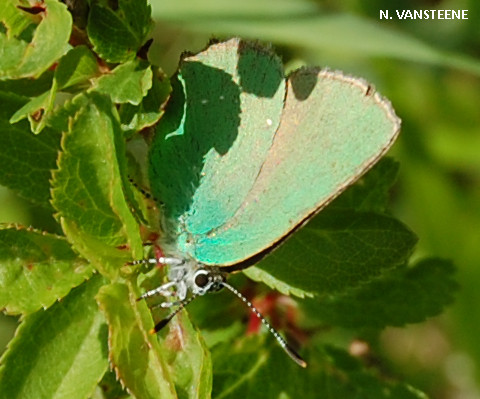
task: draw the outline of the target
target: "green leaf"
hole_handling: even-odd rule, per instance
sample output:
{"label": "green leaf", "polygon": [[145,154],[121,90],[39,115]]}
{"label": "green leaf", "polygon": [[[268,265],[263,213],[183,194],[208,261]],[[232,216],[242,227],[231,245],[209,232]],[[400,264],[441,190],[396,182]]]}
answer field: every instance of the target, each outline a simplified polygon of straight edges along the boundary
{"label": "green leaf", "polygon": [[148,63],[144,61],[136,59],[137,60],[128,61],[123,64],[116,67],[112,72],[97,79],[92,89],[103,94],[109,95],[114,103],[130,103],[137,106],[142,100],[152,86],[152,70]]}
{"label": "green leaf", "polygon": [[352,186],[347,189],[330,205],[330,209],[354,209],[358,211],[365,211],[370,212],[385,213],[387,209],[390,196],[389,191],[396,181],[399,168],[399,163],[390,158],[386,157],[381,159],[371,170]]}
{"label": "green leaf", "polygon": [[366,285],[361,286],[343,295],[327,297],[320,301],[312,300],[305,300],[304,304],[309,316],[329,324],[350,328],[361,328],[368,327],[381,329],[386,326],[402,326],[408,323],[417,323],[442,312],[444,308],[453,302],[458,286],[453,277],[454,269],[451,262],[439,259],[426,259],[409,268],[402,268],[384,276]]}
{"label": "green leaf", "polygon": [[217,399],[244,398],[255,399],[272,398],[291,399],[328,398],[409,399],[426,399],[425,395],[413,389],[407,385],[383,380],[370,370],[366,370],[360,362],[342,350],[331,348],[313,350],[307,358],[309,364],[306,370],[300,368],[288,358],[277,343],[268,335],[245,337],[234,345],[228,344],[218,345],[213,350],[214,382],[212,397]]}
{"label": "green leaf", "polygon": [[122,104],[119,112],[124,130],[139,131],[147,127],[153,126],[161,118],[164,113],[164,107],[169,97],[171,90],[171,86],[169,80],[157,69],[153,77],[152,86],[145,97],[142,99],[141,103],[136,106],[130,103],[126,103]]}
{"label": "green leaf", "polygon": [[[207,344],[209,346],[216,341],[220,341],[229,337],[233,338],[235,332],[243,334],[245,327],[243,322],[250,316],[250,310],[245,306],[229,291],[225,289],[210,295],[205,295],[189,304],[188,311],[189,318],[196,326],[200,328]],[[239,289],[245,287],[246,283],[252,283],[241,273],[237,273],[229,275],[229,284]],[[239,322],[240,326],[233,327],[234,322]],[[253,299],[250,292],[247,292],[249,299]],[[210,337],[212,334],[218,337],[211,340]],[[156,285],[148,286],[148,289],[155,288]],[[228,330],[231,326],[232,330]]]}
{"label": "green leaf", "polygon": [[[16,123],[23,119],[24,119],[33,114],[38,113],[44,113],[45,109],[53,107],[53,102],[55,99],[55,97],[52,98],[50,90],[37,96],[33,98],[13,114],[9,121],[12,124]],[[53,94],[55,95],[55,91]]]}
{"label": "green leaf", "polygon": [[73,49],[60,59],[59,63],[55,71],[54,78],[51,86],[47,92],[33,98],[16,112],[9,120],[10,123],[15,123],[23,119],[28,117],[32,131],[37,134],[41,132],[52,115],[58,90],[64,89],[79,84],[88,82],[89,79],[98,74],[98,66],[95,58],[91,52],[84,46],[80,46]]}
{"label": "green leaf", "polygon": [[[215,383],[213,387],[212,397],[219,399],[228,398],[259,398],[280,397],[281,392],[285,393],[283,397],[288,398],[288,390],[296,390],[305,383],[305,372],[297,366],[283,353],[273,346],[271,341],[267,345],[265,339],[268,335],[245,337],[233,346],[230,343],[216,346],[212,351]],[[305,386],[297,392],[297,397],[305,398],[305,393],[308,388]],[[273,361],[277,361],[277,369],[274,373]],[[292,386],[288,388],[291,382]]]}
{"label": "green leaf", "polygon": [[133,399],[133,397],[129,395],[121,384],[117,379],[114,371],[109,369],[104,375],[102,380],[97,388],[97,392],[100,391],[98,395],[91,398],[92,399]]}
{"label": "green leaf", "polygon": [[76,114],[81,108],[86,106],[90,101],[88,96],[84,92],[80,92],[80,93],[76,95],[69,99],[60,107],[55,108],[49,116],[47,123],[51,127],[57,131],[62,132],[67,132],[70,128],[70,121],[73,120]]}
{"label": "green leaf", "polygon": [[104,286],[97,295],[97,300],[106,317],[109,329],[109,335],[110,361],[115,370],[117,376],[134,396],[142,399],[171,398],[176,398],[173,381],[166,363],[164,351],[160,350],[156,336],[148,332],[153,326],[150,313],[144,302],[136,302],[136,297],[125,284],[116,283]]}
{"label": "green leaf", "polygon": [[47,128],[44,134],[36,136],[31,134],[28,124],[25,120],[12,126],[8,121],[12,114],[25,103],[26,99],[9,93],[0,93],[0,101],[2,105],[0,109],[0,146],[0,183],[18,192],[22,197],[46,207],[51,208],[49,201],[50,197],[50,186],[51,170],[55,168],[57,155],[60,148],[61,133]]}
{"label": "green leaf", "polygon": [[57,81],[58,89],[60,90],[88,82],[89,79],[99,74],[99,70],[96,58],[93,54],[87,47],[82,45],[72,49],[61,58],[55,71],[55,80]]}
{"label": "green leaf", "polygon": [[27,27],[33,23],[31,14],[24,12],[17,7],[18,2],[14,0],[5,0],[2,5],[2,7],[0,10],[0,20],[3,24],[7,30],[7,37],[10,38],[15,36],[19,36]]}
{"label": "green leaf", "polygon": [[7,30],[0,32],[0,53],[2,56],[0,59],[0,79],[10,78],[10,73],[15,71],[18,66],[18,62],[21,58],[27,47],[27,42],[22,40],[17,40],[16,36],[20,35],[33,22],[26,14],[16,7],[16,1],[12,0],[7,0],[0,11],[0,20]]}
{"label": "green leaf", "polygon": [[118,0],[118,8],[114,11],[99,2],[94,2],[91,6],[87,28],[88,35],[90,40],[94,46],[94,51],[102,58],[108,62],[119,63],[133,59],[137,52],[144,43],[149,32],[152,26],[152,22],[150,18],[151,9],[146,0]]}
{"label": "green leaf", "polygon": [[[212,381],[212,369],[210,354],[200,334],[193,326],[185,312],[179,313],[158,335],[159,347],[156,339],[150,332],[153,328],[152,315],[145,306],[144,302],[130,302],[126,289],[122,284],[119,288],[112,288],[108,291],[107,300],[98,298],[105,313],[110,325],[112,336],[121,335],[123,331],[133,331],[127,325],[120,324],[128,319],[132,324],[135,311],[136,329],[140,329],[146,340],[154,339],[155,345],[152,350],[158,350],[165,371],[180,397],[197,398],[206,398],[210,396]],[[130,384],[134,383],[129,370],[136,367],[120,357],[114,362],[118,367],[118,374],[125,385],[130,388]],[[158,286],[158,271],[153,270],[147,284],[150,287]],[[154,314],[154,320],[158,321],[164,318],[167,314],[165,310],[156,310]],[[121,342],[127,342],[127,338],[119,339],[119,347],[115,349],[117,354],[122,353]],[[138,352],[138,348],[133,347],[139,343],[134,338],[130,350],[134,353]],[[123,298],[125,309],[117,309]],[[125,313],[129,312],[130,316],[120,317]],[[132,297],[137,298],[136,292]],[[155,307],[153,300],[151,306]],[[121,331],[113,331],[117,328]],[[131,381],[129,385],[127,378]]]}
{"label": "green leaf", "polygon": [[27,78],[11,80],[0,81],[0,92],[9,92],[18,96],[33,97],[40,95],[50,89],[53,81],[54,71],[50,70],[47,70],[39,77],[35,79]]}
{"label": "green leaf", "polygon": [[325,346],[322,353],[327,371],[330,376],[330,380],[326,385],[328,396],[334,398],[351,398],[386,399],[428,399],[424,393],[406,384],[393,381],[389,378],[382,376],[382,370],[377,370],[369,368],[358,359],[353,357],[343,350],[332,346]]}
{"label": "green leaf", "polygon": [[45,126],[46,119],[53,109],[57,92],[57,87],[55,79],[50,90],[38,96],[33,98],[16,112],[9,120],[10,124],[16,123],[24,118],[28,118],[32,132],[36,134],[40,133]]}
{"label": "green leaf", "polygon": [[[56,0],[45,0],[41,5],[45,7],[45,11],[40,13],[41,19],[34,33],[30,43],[28,43],[20,38],[20,29],[16,29],[12,32],[0,33],[0,53],[3,55],[0,58],[0,79],[15,79],[27,77],[37,77],[41,74],[68,50],[68,41],[70,37],[72,26],[72,21],[71,16],[67,9],[66,5]],[[14,8],[16,9],[16,17],[10,14],[8,20],[20,19],[25,21],[21,14],[26,12],[16,8],[11,6],[18,3],[12,0],[8,0],[8,8],[12,13]],[[27,25],[24,21],[23,26]],[[12,25],[10,22],[7,27]]]}
{"label": "green leaf", "polygon": [[58,299],[62,298],[74,287],[79,285],[92,274],[92,269],[72,251],[69,244],[64,238],[29,229],[25,229],[14,226],[0,226],[0,279],[0,308],[4,308],[9,314],[31,313],[41,308],[48,308]]}
{"label": "green leaf", "polygon": [[414,234],[406,227],[395,219],[373,213],[326,209],[293,235],[281,246],[254,267],[242,271],[249,277],[257,281],[261,281],[285,294],[292,294],[300,297],[309,296],[319,296],[348,289],[380,275],[386,270],[403,264],[409,257],[417,240]]}
{"label": "green leaf", "polygon": [[41,132],[52,115],[58,90],[67,88],[77,84],[86,83],[89,79],[98,74],[98,66],[95,58],[91,52],[85,46],[80,46],[73,49],[61,58],[55,72],[52,84],[48,91],[33,98],[22,107],[10,118],[9,122],[13,124],[23,119],[28,117],[32,131],[37,134]]}
{"label": "green leaf", "polygon": [[226,342],[232,342],[232,340],[240,335],[245,333],[244,330],[245,329],[241,322],[237,320],[237,321],[231,323],[228,327],[222,328],[218,328],[214,330],[208,330],[202,329],[202,335],[208,347],[211,348],[221,343]]}
{"label": "green leaf", "polygon": [[58,160],[58,170],[54,171],[52,185],[52,203],[57,211],[59,220],[68,239],[80,254],[94,264],[100,272],[112,278],[117,275],[121,265],[130,260],[141,258],[143,254],[142,245],[136,221],[130,211],[124,196],[121,169],[125,168],[125,150],[117,115],[110,101],[106,98],[93,93],[87,97],[79,100],[82,105],[71,122],[69,131],[65,133],[62,142],[62,151]]}
{"label": "green leaf", "polygon": [[89,281],[75,289],[62,301],[57,303],[46,311],[39,311],[25,318],[18,329],[15,337],[10,343],[8,349],[0,360],[0,399],[50,399],[55,398],[84,399],[90,396],[107,369],[107,335],[103,315],[99,311],[94,297],[103,282],[101,277],[95,276]]}
{"label": "green leaf", "polygon": [[212,387],[212,363],[210,354],[200,333],[193,326],[186,314],[182,312],[175,317],[168,325],[168,334],[161,341],[162,348],[166,354],[166,358],[170,368],[170,372],[174,379],[175,386],[179,396],[192,399],[197,398],[210,398]]}

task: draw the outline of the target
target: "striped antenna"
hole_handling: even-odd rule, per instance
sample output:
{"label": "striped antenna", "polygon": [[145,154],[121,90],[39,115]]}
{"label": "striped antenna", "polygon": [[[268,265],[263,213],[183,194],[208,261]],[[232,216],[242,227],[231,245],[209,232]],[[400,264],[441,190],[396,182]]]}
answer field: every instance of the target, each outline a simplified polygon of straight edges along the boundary
{"label": "striped antenna", "polygon": [[161,206],[164,205],[163,201],[160,200],[154,196],[148,191],[139,185],[132,177],[128,176],[128,179],[131,184],[147,199],[152,199],[156,204]]}
{"label": "striped antenna", "polygon": [[128,176],[128,179],[131,184],[139,191],[140,191],[145,198],[149,199],[153,198],[153,197],[150,192],[149,192],[140,186],[132,177]]}
{"label": "striped antenna", "polygon": [[295,363],[304,368],[308,365],[306,362],[294,349],[289,346],[287,342],[269,322],[265,318],[247,298],[236,289],[232,286],[225,282],[221,282],[222,286],[223,286],[229,290],[245,303],[267,328],[287,354]]}

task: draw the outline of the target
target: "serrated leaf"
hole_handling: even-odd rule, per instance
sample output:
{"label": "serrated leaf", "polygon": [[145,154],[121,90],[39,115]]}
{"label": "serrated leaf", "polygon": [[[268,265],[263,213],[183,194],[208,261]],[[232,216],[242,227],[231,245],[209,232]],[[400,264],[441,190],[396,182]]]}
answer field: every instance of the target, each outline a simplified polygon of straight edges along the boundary
{"label": "serrated leaf", "polygon": [[387,208],[390,195],[389,191],[395,182],[399,168],[399,163],[390,158],[386,157],[380,160],[371,170],[352,186],[350,187],[330,205],[330,209],[354,209],[358,211],[367,211],[380,213],[384,213]]}
{"label": "serrated leaf", "polygon": [[54,80],[50,90],[38,96],[33,98],[16,112],[8,121],[12,124],[16,123],[25,118],[28,118],[32,132],[36,134],[40,133],[45,126],[46,119],[53,109],[57,91],[56,81]]}
{"label": "serrated leaf", "polygon": [[2,105],[0,109],[0,129],[2,133],[0,137],[0,168],[2,172],[0,176],[0,183],[18,192],[22,197],[46,207],[51,208],[49,201],[50,195],[50,187],[51,169],[55,168],[57,155],[60,148],[60,133],[50,129],[39,136],[32,135],[28,124],[25,120],[12,126],[8,121],[12,114],[26,102],[25,98],[16,96],[11,93],[0,93],[0,101]]}
{"label": "serrated leaf", "polygon": [[50,119],[54,109],[55,101],[58,91],[79,84],[86,82],[98,73],[98,66],[95,58],[88,48],[84,46],[78,46],[70,51],[60,59],[59,63],[55,71],[51,87],[44,93],[33,98],[22,107],[10,118],[9,122],[13,124],[25,118],[29,120],[32,132],[37,134],[41,132]]}
{"label": "serrated leaf", "polygon": [[50,119],[54,108],[57,91],[78,84],[83,83],[98,73],[98,66],[96,60],[90,51],[85,46],[80,46],[73,49],[61,58],[55,72],[51,87],[45,92],[33,98],[22,107],[14,113],[9,122],[13,124],[25,118],[29,120],[32,132],[37,134],[41,132]]}
{"label": "serrated leaf", "polygon": [[452,277],[454,270],[451,262],[433,258],[421,261],[410,268],[402,268],[384,276],[378,280],[362,286],[343,295],[329,297],[319,301],[309,300],[303,302],[309,316],[329,324],[350,328],[382,328],[386,326],[402,326],[409,323],[417,323],[442,312],[444,308],[453,302],[458,286]]}
{"label": "serrated leaf", "polygon": [[153,77],[152,86],[145,97],[142,100],[140,104],[136,106],[129,103],[122,104],[119,112],[124,130],[139,131],[147,127],[152,126],[161,118],[164,113],[164,107],[166,102],[169,97],[171,90],[170,82],[157,70]]}
{"label": "serrated leaf", "polygon": [[103,273],[112,277],[118,274],[119,267],[133,257],[138,260],[143,253],[137,224],[129,209],[123,193],[122,176],[119,170],[125,166],[125,153],[122,135],[116,113],[110,101],[106,98],[93,93],[87,97],[71,122],[69,131],[64,134],[62,141],[62,151],[58,160],[58,169],[53,173],[52,190],[52,204],[58,212],[58,217],[68,239],[81,255],[90,261]]}
{"label": "serrated leaf", "polygon": [[[72,25],[72,21],[71,16],[67,9],[66,5],[56,0],[46,0],[41,4],[45,7],[45,11],[40,13],[41,19],[33,35],[31,42],[29,43],[9,33],[0,33],[0,53],[3,55],[0,58],[0,79],[17,79],[27,77],[37,77],[47,69],[59,58],[67,51]],[[19,14],[25,12],[19,9],[15,9]],[[18,29],[13,33],[16,33],[20,36]],[[9,1],[11,7],[12,0]]]}
{"label": "serrated leaf", "polygon": [[15,337],[10,343],[8,349],[0,360],[0,399],[50,399],[55,398],[84,399],[90,396],[107,369],[107,336],[103,315],[98,309],[94,297],[104,280],[99,276],[95,276],[89,281],[75,289],[62,301],[57,303],[46,311],[39,311],[25,318],[18,329]]}
{"label": "serrated leaf", "polygon": [[114,103],[129,103],[135,105],[139,104],[152,86],[152,71],[150,66],[147,62],[137,59],[123,63],[116,67],[112,72],[97,79],[92,89],[103,94],[109,95]]}
{"label": "serrated leaf", "polygon": [[87,105],[89,101],[89,97],[83,92],[81,92],[65,102],[61,107],[57,107],[49,116],[47,123],[51,127],[57,131],[62,132],[68,131],[70,127],[69,126],[70,120],[74,118],[76,113],[83,107]]}
{"label": "serrated leaf", "polygon": [[155,335],[150,334],[149,330],[153,327],[151,316],[144,302],[136,302],[136,298],[126,285],[118,283],[104,286],[97,295],[97,300],[106,317],[109,328],[109,353],[110,361],[118,377],[131,393],[136,397],[144,399],[171,398],[176,397],[173,383],[165,359],[165,355],[160,349]]}
{"label": "serrated leaf", "polygon": [[335,399],[352,398],[385,399],[427,399],[424,394],[404,384],[383,380],[373,372],[365,369],[361,363],[342,350],[334,348],[312,351],[307,369],[301,369],[288,358],[274,341],[265,342],[269,335],[244,337],[234,346],[227,344],[217,346],[213,349],[214,371],[214,384],[212,396],[217,399],[244,398],[254,399],[275,398],[288,399],[331,398]]}
{"label": "serrated leaf", "polygon": [[261,281],[285,294],[292,294],[300,297],[309,296],[319,296],[348,289],[380,275],[386,270],[402,264],[408,259],[417,240],[415,235],[406,227],[395,219],[373,213],[326,209],[293,235],[281,246],[254,267],[242,271],[248,276],[257,281]]}
{"label": "serrated leaf", "polygon": [[38,96],[33,98],[13,114],[9,121],[12,124],[19,122],[21,120],[27,118],[31,114],[35,113],[39,111],[44,111],[48,107],[49,103],[53,106],[53,102],[50,101],[51,97],[51,92],[47,91]]}
{"label": "serrated leaf", "polygon": [[168,334],[161,340],[161,344],[166,353],[166,358],[170,368],[170,372],[174,379],[175,386],[178,393],[183,397],[193,399],[210,398],[212,387],[212,364],[210,354],[201,336],[200,332],[195,329],[185,313],[179,313],[168,325]]}
{"label": "serrated leaf", "polygon": [[71,249],[65,238],[29,229],[25,229],[14,226],[1,226],[0,233],[0,308],[4,308],[9,314],[30,313],[50,306],[58,299],[62,298],[74,287],[79,285],[91,276],[92,268],[76,255]]}
{"label": "serrated leaf", "polygon": [[102,58],[109,62],[118,63],[124,62],[132,59],[145,41],[152,25],[150,18],[151,8],[145,0],[118,0],[118,8],[114,11],[110,8],[97,2],[93,3],[90,10],[87,28],[88,35],[90,40],[94,46],[94,50]]}
{"label": "serrated leaf", "polygon": [[99,73],[98,63],[94,55],[87,47],[82,45],[83,46],[78,46],[72,49],[61,58],[55,70],[55,80],[57,81],[58,89],[60,90],[84,83]]}

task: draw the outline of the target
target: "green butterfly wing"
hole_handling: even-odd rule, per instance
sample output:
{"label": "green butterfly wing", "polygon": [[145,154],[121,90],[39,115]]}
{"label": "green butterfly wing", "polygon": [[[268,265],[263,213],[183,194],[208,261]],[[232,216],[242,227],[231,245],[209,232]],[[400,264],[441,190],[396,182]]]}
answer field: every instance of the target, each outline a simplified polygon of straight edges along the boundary
{"label": "green butterfly wing", "polygon": [[[232,107],[239,105],[239,113],[230,112],[238,117],[232,124],[232,134],[223,152],[208,144],[205,154],[194,166],[198,181],[176,179],[175,175],[181,174],[173,164],[159,173],[158,162],[161,157],[164,166],[169,156],[182,161],[182,165],[192,172],[188,159],[195,146],[201,146],[202,136],[191,130],[196,139],[173,148],[168,146],[168,135],[159,136],[152,150],[151,160],[158,163],[150,178],[161,178],[163,184],[170,185],[171,196],[164,195],[170,191],[163,189],[153,190],[165,203],[165,210],[172,209],[178,204],[184,204],[183,208],[166,214],[174,220],[176,241],[179,251],[207,265],[232,265],[247,261],[266,251],[319,211],[370,168],[390,147],[398,134],[400,123],[388,101],[384,99],[365,82],[336,72],[314,69],[302,69],[291,75],[285,84],[276,84],[271,96],[262,96],[263,89],[254,90],[253,86],[269,80],[266,74],[280,69],[270,67],[278,61],[267,52],[250,45],[250,68],[239,74],[239,49],[243,44],[235,39],[199,54],[194,62],[211,51],[215,52],[213,67],[230,76],[237,87],[239,101],[233,101],[237,94],[232,94]],[[189,105],[189,93],[186,89],[181,127],[187,127],[191,113],[201,113],[198,105]],[[249,88],[242,85],[242,75],[254,74]],[[182,68],[180,77],[187,88],[189,84]],[[240,99],[244,95],[250,96],[248,104]],[[219,121],[230,114],[220,114],[216,115]],[[254,66],[268,64],[269,68],[259,69]],[[203,123],[205,117],[197,116],[197,123]],[[215,112],[213,105],[209,112]]]}
{"label": "green butterfly wing", "polygon": [[173,223],[173,234],[180,233],[179,224],[195,235],[206,234],[232,218],[250,189],[263,163],[279,124],[285,92],[285,83],[281,61],[273,53],[256,45],[236,40],[213,45],[198,55],[185,57],[181,63],[179,72],[173,82],[173,93],[164,117],[158,127],[150,152],[150,163],[149,170],[152,194],[163,202],[166,219]]}

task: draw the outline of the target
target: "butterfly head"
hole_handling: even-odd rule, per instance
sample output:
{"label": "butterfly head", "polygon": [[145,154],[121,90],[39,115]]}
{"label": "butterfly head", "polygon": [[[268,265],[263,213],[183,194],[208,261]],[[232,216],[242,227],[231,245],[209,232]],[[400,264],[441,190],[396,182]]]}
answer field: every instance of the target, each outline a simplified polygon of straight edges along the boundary
{"label": "butterfly head", "polygon": [[196,270],[195,270],[188,284],[191,290],[194,295],[203,295],[209,292],[214,292],[218,291],[223,288],[226,280],[226,276],[225,273],[219,271],[218,268],[209,267],[207,268],[202,267]]}

